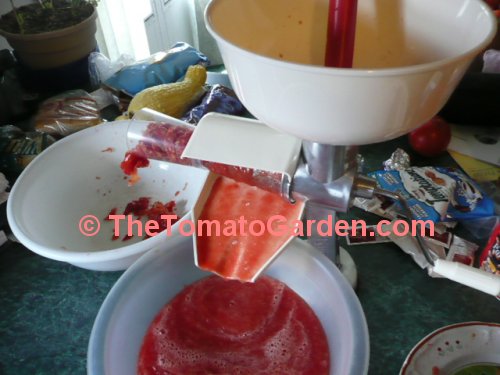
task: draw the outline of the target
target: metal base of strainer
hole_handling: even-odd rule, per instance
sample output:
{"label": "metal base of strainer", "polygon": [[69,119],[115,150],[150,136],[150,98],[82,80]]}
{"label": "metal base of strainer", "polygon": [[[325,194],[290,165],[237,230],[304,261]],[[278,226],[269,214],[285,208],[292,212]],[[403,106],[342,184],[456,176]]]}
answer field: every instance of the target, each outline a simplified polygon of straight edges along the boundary
{"label": "metal base of strainer", "polygon": [[339,258],[340,264],[339,269],[344,276],[353,288],[355,289],[357,285],[357,268],[355,262],[351,256],[344,248],[340,247],[339,252]]}

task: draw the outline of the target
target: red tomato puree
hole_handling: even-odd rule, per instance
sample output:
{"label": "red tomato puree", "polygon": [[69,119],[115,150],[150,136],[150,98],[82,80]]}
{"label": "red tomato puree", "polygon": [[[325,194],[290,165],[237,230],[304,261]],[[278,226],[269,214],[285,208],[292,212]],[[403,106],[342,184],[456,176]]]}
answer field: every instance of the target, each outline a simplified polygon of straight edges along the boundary
{"label": "red tomato puree", "polygon": [[304,300],[283,283],[266,276],[260,278],[254,283],[243,283],[211,276],[188,286],[165,306],[156,317],[147,331],[140,352],[138,370],[139,375],[194,374],[308,375],[320,375],[329,373],[330,362],[328,345],[325,333],[318,318]]}
{"label": "red tomato puree", "polygon": [[[214,184],[209,197],[198,220],[216,221],[221,224],[221,235],[215,235],[207,232],[206,227],[202,227],[202,234],[198,233],[197,240],[197,247],[198,267],[213,272],[226,278],[251,281],[255,276],[292,236],[292,222],[300,219],[303,207],[303,201],[292,204],[282,198],[277,194],[224,177],[219,177]],[[273,227],[274,232],[269,231],[267,227],[268,220],[277,214],[285,219],[279,223],[275,220]],[[232,228],[224,223],[236,223],[242,217],[247,223],[241,232],[239,224]],[[288,229],[281,234],[277,235],[285,224]],[[263,225],[253,225],[253,230],[251,222],[258,222]]]}

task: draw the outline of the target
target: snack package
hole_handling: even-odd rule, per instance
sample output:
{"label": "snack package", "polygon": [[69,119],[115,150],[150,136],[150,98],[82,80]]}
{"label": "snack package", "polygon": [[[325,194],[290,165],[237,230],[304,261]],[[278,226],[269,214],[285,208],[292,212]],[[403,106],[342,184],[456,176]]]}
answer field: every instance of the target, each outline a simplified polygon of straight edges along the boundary
{"label": "snack package", "polygon": [[500,216],[494,216],[474,219],[461,222],[461,227],[467,231],[469,237],[477,243],[481,244],[481,246],[485,246],[489,240],[493,231],[497,225],[500,225]]}
{"label": "snack package", "polygon": [[39,107],[34,120],[35,124],[35,130],[55,136],[63,137],[83,129],[99,124],[103,122],[97,101],[84,90],[72,90],[50,98],[43,102]]}
{"label": "snack package", "polygon": [[351,227],[347,236],[346,237],[346,241],[349,246],[355,245],[373,244],[382,243],[387,243],[392,242],[390,238],[385,236],[380,235],[377,231],[376,225],[367,225],[366,228],[366,233],[363,234],[362,230],[358,227],[355,234],[353,234]]}
{"label": "snack package", "polygon": [[[354,234],[351,227],[348,234],[346,237],[346,241],[348,245],[357,245],[372,244],[393,242],[389,236],[384,236],[377,231],[377,225],[368,225],[367,224],[365,234],[360,226]],[[451,248],[453,236],[453,234],[447,231],[439,230],[438,231],[436,225],[433,233],[431,236],[429,228],[425,228],[425,232],[424,239],[431,244],[442,247],[446,250]]]}
{"label": "snack package", "polygon": [[[402,170],[380,171],[370,173],[369,176],[374,177],[381,188],[394,192],[398,192],[407,200],[416,219],[431,220],[436,223],[440,221],[460,221],[493,216],[495,209],[493,200],[487,196],[477,184],[460,171],[454,168],[434,167],[413,167]],[[379,198],[370,201],[356,200],[355,205],[368,211],[376,213],[380,216],[394,218],[395,214],[391,211],[398,210],[398,206],[389,205]]]}
{"label": "snack package", "polygon": [[117,94],[121,92],[131,96],[133,96],[144,89],[162,84],[175,82],[183,77],[189,66],[199,64],[205,66],[210,64],[208,58],[203,54],[188,44],[183,42],[179,42],[166,52],[160,52],[153,55],[146,59],[124,67],[107,79],[103,84]]}
{"label": "snack package", "polygon": [[55,139],[49,135],[37,132],[30,132],[26,133],[14,126],[7,125],[0,128],[0,168],[8,177],[15,177],[40,153],[51,144],[55,142]]}
{"label": "snack package", "polygon": [[6,191],[9,187],[9,183],[7,179],[4,175],[4,174],[0,172],[0,204],[2,204],[7,201],[9,193]]}
{"label": "snack package", "polygon": [[459,237],[454,234],[450,247],[447,253],[446,260],[461,263],[470,266],[472,266],[474,262],[474,255],[478,248],[476,244]]}
{"label": "snack package", "polygon": [[432,167],[412,167],[404,170],[396,171],[379,171],[368,174],[369,176],[376,179],[379,186],[383,189],[393,192],[399,193],[408,203],[415,219],[420,220],[431,220],[436,223],[445,219],[449,203],[452,198],[456,185],[456,180]]}
{"label": "snack package", "polygon": [[500,276],[500,224],[497,224],[491,235],[489,240],[482,252],[480,258],[480,268],[486,271]]}
{"label": "snack package", "polygon": [[448,208],[447,215],[449,218],[459,220],[466,220],[481,217],[489,217],[494,215],[494,203],[492,199],[488,197],[476,183],[459,170],[451,168],[436,167],[436,170],[452,178],[456,181],[456,187],[453,194]]}
{"label": "snack package", "polygon": [[182,118],[182,120],[195,125],[199,122],[204,115],[210,112],[214,112],[231,115],[241,115],[246,111],[243,105],[239,100],[233,90],[219,84],[215,84],[210,88],[209,92],[205,94],[200,104],[188,111]]}
{"label": "snack package", "polygon": [[[444,234],[436,234],[433,236],[424,236],[424,241],[432,256],[436,259],[441,259],[464,264],[469,266],[473,264],[474,255],[479,246],[464,239],[450,233]],[[409,235],[405,236],[398,236],[391,230],[395,222],[382,226],[384,231],[390,232],[389,239],[393,242],[405,252],[410,255],[417,265],[423,269],[427,269],[429,276],[434,277],[442,277],[433,271],[433,269],[426,259],[418,244],[417,238]]]}
{"label": "snack package", "polygon": [[406,218],[398,210],[394,201],[388,198],[380,196],[376,196],[371,199],[359,198],[355,198],[353,204],[354,206],[381,217],[391,220],[398,218]]}
{"label": "snack package", "polygon": [[[432,272],[432,268],[426,259],[418,244],[416,237],[410,236],[397,236],[392,230],[394,223],[382,225],[384,232],[390,232],[389,239],[397,245],[402,250],[409,255],[410,255],[417,265],[423,269],[427,269],[430,276],[434,277],[438,276]],[[424,238],[425,243],[433,257],[443,259],[446,257],[446,251],[444,247],[439,245]]]}

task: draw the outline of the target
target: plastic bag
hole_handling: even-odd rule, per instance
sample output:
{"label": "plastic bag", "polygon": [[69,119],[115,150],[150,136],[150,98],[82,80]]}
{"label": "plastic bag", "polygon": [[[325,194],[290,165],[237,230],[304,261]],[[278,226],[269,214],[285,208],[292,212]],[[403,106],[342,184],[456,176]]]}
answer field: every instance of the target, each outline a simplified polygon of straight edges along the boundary
{"label": "plastic bag", "polygon": [[246,111],[243,105],[239,100],[233,90],[220,84],[216,84],[211,87],[209,92],[204,97],[199,105],[193,108],[183,116],[182,120],[195,125],[199,122],[204,115],[210,112],[214,112],[232,115],[241,115]]}
{"label": "plastic bag", "polygon": [[89,55],[89,69],[91,81],[93,87],[98,87],[102,83],[108,79],[114,74],[126,66],[131,65],[135,62],[132,56],[126,54],[122,54],[116,61],[112,61],[100,52],[94,52]]}
{"label": "plastic bag", "polygon": [[146,59],[125,67],[114,74],[103,83],[103,85],[115,91],[124,93],[133,96],[146,88],[162,84],[175,82],[184,76],[186,71],[189,66],[198,64],[208,66],[209,62],[208,58],[200,52],[188,44],[183,42],[179,42],[166,52],[160,52],[153,55]]}
{"label": "plastic bag", "polygon": [[489,73],[493,74],[500,73],[500,51],[491,49],[485,52],[483,56],[484,63],[482,72],[485,73]]}
{"label": "plastic bag", "polygon": [[40,105],[34,120],[35,124],[35,129],[40,132],[48,133],[55,136],[63,137],[83,129],[99,124],[103,122],[97,101],[84,90],[75,90],[65,92],[59,95],[49,98]]}

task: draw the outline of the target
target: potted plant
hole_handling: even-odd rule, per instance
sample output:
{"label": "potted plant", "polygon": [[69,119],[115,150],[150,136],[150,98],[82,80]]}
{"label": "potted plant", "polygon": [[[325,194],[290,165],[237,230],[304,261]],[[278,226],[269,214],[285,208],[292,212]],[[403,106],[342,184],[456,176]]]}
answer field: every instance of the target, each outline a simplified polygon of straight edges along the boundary
{"label": "potted plant", "polygon": [[5,37],[13,49],[21,64],[30,69],[37,70],[57,68],[79,60],[85,57],[96,48],[96,41],[95,36],[97,15],[96,10],[97,0],[42,0],[20,7],[15,7],[14,0],[10,0],[12,10],[0,18],[0,35]]}

